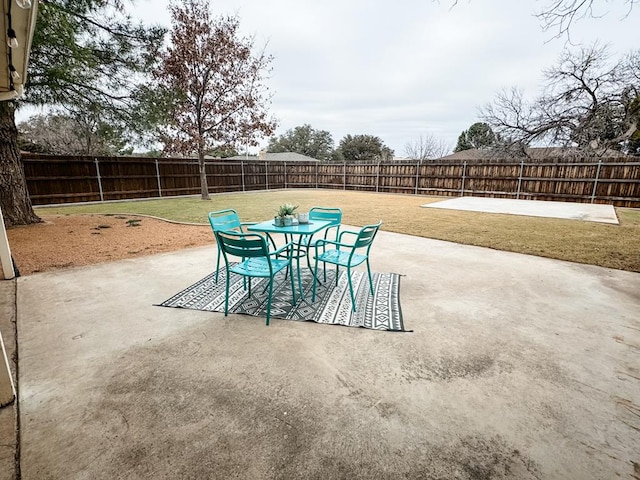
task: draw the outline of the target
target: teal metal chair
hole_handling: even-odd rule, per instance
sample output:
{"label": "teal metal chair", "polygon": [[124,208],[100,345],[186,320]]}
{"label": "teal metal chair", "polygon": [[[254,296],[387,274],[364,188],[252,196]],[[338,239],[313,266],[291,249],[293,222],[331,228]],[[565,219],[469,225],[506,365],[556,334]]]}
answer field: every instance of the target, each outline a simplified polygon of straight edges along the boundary
{"label": "teal metal chair", "polygon": [[[371,293],[373,295],[374,291],[369,261],[369,252],[374,239],[383,221],[379,221],[377,224],[364,226],[359,232],[344,231],[339,234],[337,241],[321,239],[317,240],[314,245],[315,251],[315,258],[312,302],[315,301],[318,263],[322,262],[336,265],[336,285],[339,277],[339,267],[346,267],[352,305],[352,310],[356,312],[356,304],[351,277],[351,269],[365,262],[366,264]],[[355,236],[355,240],[351,243],[343,241],[343,237],[348,235]],[[326,246],[334,246],[335,248],[327,249]]]}
{"label": "teal metal chair", "polygon": [[[342,210],[339,208],[315,206],[309,210],[309,221],[317,220],[332,221],[331,225],[323,230],[324,234],[323,236],[324,240],[330,239],[330,235],[335,229],[335,235],[332,235],[333,240],[337,241],[341,225],[342,217]],[[311,270],[310,260],[307,256],[308,265]],[[324,280],[326,281],[326,272],[325,270]]]}
{"label": "teal metal chair", "polygon": [[337,241],[337,236],[339,231],[342,219],[342,210],[339,208],[313,206],[309,211],[309,221],[316,220],[320,220],[331,221],[333,224],[325,229],[325,239],[327,239],[328,232],[332,229],[336,229],[336,234],[335,238]]}
{"label": "teal metal chair", "polygon": [[[245,227],[256,224],[258,222],[241,222],[237,212],[233,209],[226,209],[208,213],[208,218],[214,234],[218,231],[235,231],[241,233],[247,233]],[[217,248],[216,271],[215,281],[217,284],[219,271],[221,255],[220,245],[218,243]],[[272,238],[268,236],[269,241],[275,248],[275,244]]]}
{"label": "teal metal chair", "polygon": [[[248,292],[251,297],[251,278],[269,278],[266,326],[270,324],[270,315],[274,278],[277,273],[291,265],[291,255],[293,244],[289,243],[274,251],[270,251],[265,237],[256,233],[246,234],[236,232],[219,230],[215,232],[216,239],[225,262],[226,272],[225,317],[228,313],[230,278],[230,273],[239,274],[248,279]],[[296,297],[294,279],[294,275],[290,275],[293,303],[296,304]],[[228,256],[234,256],[242,259],[241,263],[231,263]],[[277,256],[284,251],[288,251],[288,257],[284,259]]]}

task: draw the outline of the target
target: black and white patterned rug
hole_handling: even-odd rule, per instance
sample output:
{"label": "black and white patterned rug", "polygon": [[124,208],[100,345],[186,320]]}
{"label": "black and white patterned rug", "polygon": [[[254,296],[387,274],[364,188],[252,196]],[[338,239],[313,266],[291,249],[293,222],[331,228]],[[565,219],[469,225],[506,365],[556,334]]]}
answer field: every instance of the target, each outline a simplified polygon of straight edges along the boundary
{"label": "black and white patterned rug", "polygon": [[[322,284],[318,283],[315,302],[311,302],[312,292],[312,274],[308,269],[303,268],[302,276],[305,298],[300,300],[297,280],[296,285],[297,304],[293,305],[290,280],[285,278],[284,271],[276,275],[271,308],[271,318],[275,318],[368,328],[378,330],[405,331],[401,311],[399,294],[400,275],[391,273],[373,273],[374,295],[370,293],[366,272],[356,271],[352,272],[353,287],[356,294],[356,312],[352,311],[346,271],[341,269],[337,287],[335,281],[335,269],[327,269],[326,283],[321,272],[319,274]],[[159,306],[217,312],[224,312],[225,290],[225,269],[221,268],[218,283],[215,282],[215,272],[209,275],[163,302]],[[269,290],[265,291],[266,279],[252,279],[252,293],[250,297],[244,288],[241,276],[232,274],[230,288],[229,313],[245,314],[265,318]]]}

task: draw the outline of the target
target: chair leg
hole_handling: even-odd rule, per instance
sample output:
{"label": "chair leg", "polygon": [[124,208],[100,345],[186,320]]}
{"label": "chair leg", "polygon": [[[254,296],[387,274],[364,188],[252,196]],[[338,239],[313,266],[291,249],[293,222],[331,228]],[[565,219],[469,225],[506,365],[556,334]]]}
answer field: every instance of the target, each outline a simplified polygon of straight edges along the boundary
{"label": "chair leg", "polygon": [[317,261],[317,257],[315,260],[314,267],[313,283],[312,294],[312,302],[316,301],[315,300],[316,291],[317,275],[318,259]]}
{"label": "chair leg", "polygon": [[369,281],[371,294],[374,295],[374,289],[372,281],[372,277],[369,263],[369,259],[367,257],[366,263]]}
{"label": "chair leg", "polygon": [[[290,272],[289,272],[291,265],[287,265],[285,273],[285,280],[287,279]],[[285,244],[290,242],[288,234],[285,234]]]}
{"label": "chair leg", "polygon": [[262,292],[263,294],[267,291],[268,287],[268,282],[263,289]]}
{"label": "chair leg", "polygon": [[273,284],[273,278],[272,276],[269,280],[269,292],[267,308],[266,325],[269,326],[270,320],[270,313],[272,296]]}
{"label": "chair leg", "polygon": [[229,315],[228,314],[229,294],[230,282],[230,278],[228,267],[226,269],[226,280],[225,301],[225,316]]}
{"label": "chair leg", "polygon": [[273,248],[273,250],[276,250],[277,248],[276,244],[272,237],[271,236],[268,232],[265,232],[266,236],[270,243]]}
{"label": "chair leg", "polygon": [[[243,289],[247,290],[247,277],[243,275],[242,277],[243,281]],[[242,262],[244,262],[245,261],[245,257],[242,257]],[[249,294],[250,296],[250,292],[249,290]],[[250,288],[249,289],[250,291]]]}
{"label": "chair leg", "polygon": [[[295,283],[293,273],[292,273],[290,277],[291,283],[292,293],[293,299],[293,303],[295,306],[296,302]],[[300,294],[301,298],[303,296],[302,287],[300,287]],[[298,275],[300,275],[299,272],[299,267],[298,270]]]}
{"label": "chair leg", "polygon": [[352,304],[352,308],[353,312],[356,312],[356,305],[354,293],[352,284],[351,275],[351,271],[350,267],[347,267],[347,274],[350,293]]}
{"label": "chair leg", "polygon": [[217,251],[216,270],[215,282],[217,285],[218,281],[218,277],[219,273],[220,263],[221,250],[219,245],[217,243]]}
{"label": "chair leg", "polygon": [[[301,278],[300,265],[300,260],[298,256],[296,259],[297,272],[297,276],[299,288],[301,296],[303,295],[303,290]],[[291,273],[292,279],[293,277],[293,270]]]}

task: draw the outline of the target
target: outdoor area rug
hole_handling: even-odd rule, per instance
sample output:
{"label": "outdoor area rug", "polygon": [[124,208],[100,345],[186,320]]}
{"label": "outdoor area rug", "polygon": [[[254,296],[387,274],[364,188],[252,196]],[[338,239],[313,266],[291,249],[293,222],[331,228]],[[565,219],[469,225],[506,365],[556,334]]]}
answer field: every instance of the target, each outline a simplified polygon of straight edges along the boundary
{"label": "outdoor area rug", "polygon": [[[366,272],[352,271],[352,278],[356,299],[357,313],[352,311],[346,270],[341,270],[337,286],[335,284],[335,269],[328,269],[325,283],[322,272],[318,271],[321,282],[316,286],[316,302],[311,302],[312,290],[312,273],[303,267],[303,287],[305,291],[305,299],[300,301],[297,280],[296,285],[297,304],[293,305],[290,280],[285,278],[284,271],[276,275],[271,308],[271,317],[299,321],[313,321],[318,323],[351,326],[378,330],[405,331],[401,312],[399,292],[400,286],[400,275],[391,273],[372,273],[375,293],[371,296]],[[224,312],[226,271],[221,268],[217,284],[215,280],[215,272],[209,275],[163,302],[159,306],[217,312]],[[243,277],[232,274],[230,287],[229,312],[266,318],[268,291],[264,291],[267,279],[252,279],[252,293],[251,298],[243,287]]]}

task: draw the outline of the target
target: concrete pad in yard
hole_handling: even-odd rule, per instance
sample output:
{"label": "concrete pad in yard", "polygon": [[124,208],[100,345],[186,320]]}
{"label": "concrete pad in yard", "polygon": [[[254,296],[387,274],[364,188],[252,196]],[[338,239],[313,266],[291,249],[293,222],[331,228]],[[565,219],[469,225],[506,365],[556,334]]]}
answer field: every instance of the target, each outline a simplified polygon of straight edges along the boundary
{"label": "concrete pad in yard", "polygon": [[493,213],[497,213],[530,216],[556,218],[588,221],[615,224],[619,224],[614,207],[610,205],[566,202],[542,201],[479,197],[461,197],[422,205],[423,207]]}
{"label": "concrete pad in yard", "polygon": [[153,307],[212,271],[215,248],[196,249],[20,278],[18,284],[21,438],[21,471],[23,480],[143,478],[342,479],[448,478],[577,479],[632,478],[640,467],[640,365],[640,274],[582,265],[390,233],[381,231],[372,250],[372,269],[402,273],[401,302],[406,326],[414,333],[391,333],[274,319],[268,328],[262,318]]}

